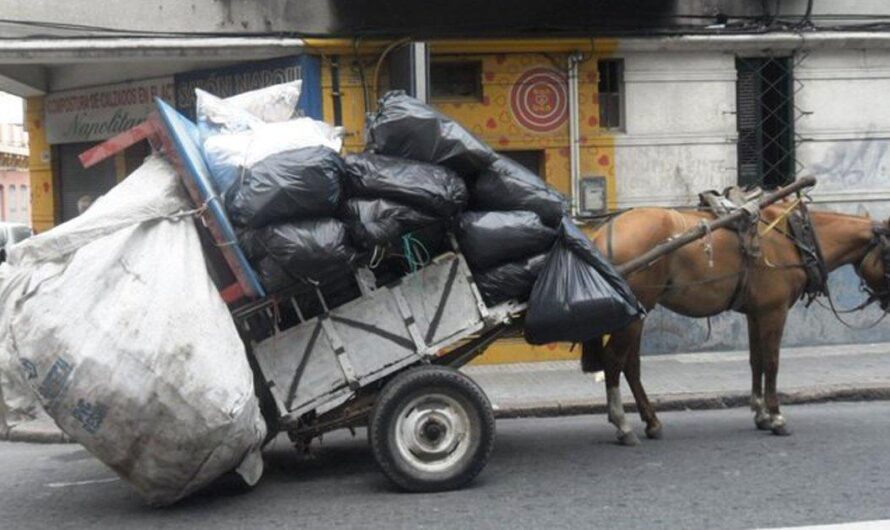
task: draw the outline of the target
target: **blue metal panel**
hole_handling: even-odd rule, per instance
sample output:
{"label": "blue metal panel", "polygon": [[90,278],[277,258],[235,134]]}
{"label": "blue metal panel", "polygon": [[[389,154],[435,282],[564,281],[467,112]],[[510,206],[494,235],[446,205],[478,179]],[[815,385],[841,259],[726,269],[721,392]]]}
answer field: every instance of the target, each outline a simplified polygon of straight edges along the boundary
{"label": "blue metal panel", "polygon": [[[230,254],[243,271],[244,278],[248,284],[246,291],[260,297],[265,296],[265,292],[257,276],[237,242],[237,237],[214,187],[212,177],[201,152],[198,131],[196,125],[158,97],[156,101],[160,115],[169,135],[172,139],[184,167],[181,176],[190,179],[198,190],[201,198],[221,232],[224,240],[217,242],[223,251]],[[237,271],[233,271],[237,277],[241,278]]]}
{"label": "blue metal panel", "polygon": [[306,55],[301,55],[300,60],[302,79],[302,85],[300,99],[298,106],[303,112],[305,116],[311,117],[318,120],[323,120],[323,112],[321,82],[321,72],[320,61],[318,57]]}

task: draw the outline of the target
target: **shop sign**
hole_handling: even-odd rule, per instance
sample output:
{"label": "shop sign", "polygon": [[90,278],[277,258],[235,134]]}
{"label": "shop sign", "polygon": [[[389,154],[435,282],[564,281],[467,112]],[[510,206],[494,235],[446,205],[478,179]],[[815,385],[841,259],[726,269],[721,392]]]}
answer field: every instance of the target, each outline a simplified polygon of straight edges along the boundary
{"label": "shop sign", "polygon": [[525,128],[531,131],[542,133],[554,131],[562,125],[567,120],[567,95],[566,78],[564,74],[554,69],[542,67],[535,67],[524,72],[517,80],[511,89],[510,106],[515,120]]}
{"label": "shop sign", "polygon": [[47,139],[50,144],[102,141],[134,127],[145,120],[149,114],[155,109],[154,98],[159,97],[169,101],[173,100],[173,77],[164,77],[146,80],[49,94],[45,100],[45,114]]}
{"label": "shop sign", "polygon": [[321,120],[320,67],[318,58],[306,55],[293,56],[238,64],[221,68],[208,69],[178,74],[174,76],[176,106],[178,111],[191,119],[195,120],[195,89],[199,88],[219,97],[225,98],[248,91],[302,79],[302,90],[299,105],[305,115]]}

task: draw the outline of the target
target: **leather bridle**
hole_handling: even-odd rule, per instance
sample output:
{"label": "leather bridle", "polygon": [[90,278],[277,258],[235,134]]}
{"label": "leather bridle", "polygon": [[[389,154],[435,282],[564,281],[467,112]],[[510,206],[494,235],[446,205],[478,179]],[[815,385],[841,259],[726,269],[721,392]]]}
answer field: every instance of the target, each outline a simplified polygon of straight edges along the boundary
{"label": "leather bridle", "polygon": [[[868,294],[868,298],[862,307],[878,301],[884,313],[890,311],[890,221],[887,223],[875,223],[872,228],[872,238],[862,260],[857,266],[857,273],[860,277],[861,289]],[[863,264],[873,250],[878,250],[878,257],[883,268],[883,286],[879,289],[872,289],[865,280],[862,271]]]}

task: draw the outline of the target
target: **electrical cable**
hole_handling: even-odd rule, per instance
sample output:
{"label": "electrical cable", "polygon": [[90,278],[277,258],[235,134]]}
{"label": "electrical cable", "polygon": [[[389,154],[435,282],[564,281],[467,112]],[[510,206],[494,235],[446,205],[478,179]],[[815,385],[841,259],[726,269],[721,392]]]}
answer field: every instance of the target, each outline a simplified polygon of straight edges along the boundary
{"label": "electrical cable", "polygon": [[365,115],[369,114],[371,106],[369,97],[369,93],[363,64],[362,64],[358,49],[360,37],[353,39],[354,64],[358,71],[363,94],[364,110]]}
{"label": "electrical cable", "polygon": [[373,82],[372,86],[375,96],[375,100],[379,98],[379,73],[383,62],[388,54],[396,49],[409,43],[412,41],[410,37],[405,37],[389,44],[381,53],[376,63],[373,73]]}

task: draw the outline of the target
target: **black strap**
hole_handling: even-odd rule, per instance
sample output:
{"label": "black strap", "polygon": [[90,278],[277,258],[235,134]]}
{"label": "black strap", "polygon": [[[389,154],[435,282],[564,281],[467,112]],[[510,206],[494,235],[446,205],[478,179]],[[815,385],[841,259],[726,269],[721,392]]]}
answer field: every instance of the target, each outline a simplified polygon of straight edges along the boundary
{"label": "black strap", "polygon": [[789,215],[788,222],[793,241],[798,250],[807,278],[806,284],[801,297],[808,297],[807,307],[819,296],[828,295],[828,272],[818,239],[815,232],[808,210],[804,202],[800,202],[799,207]]}

